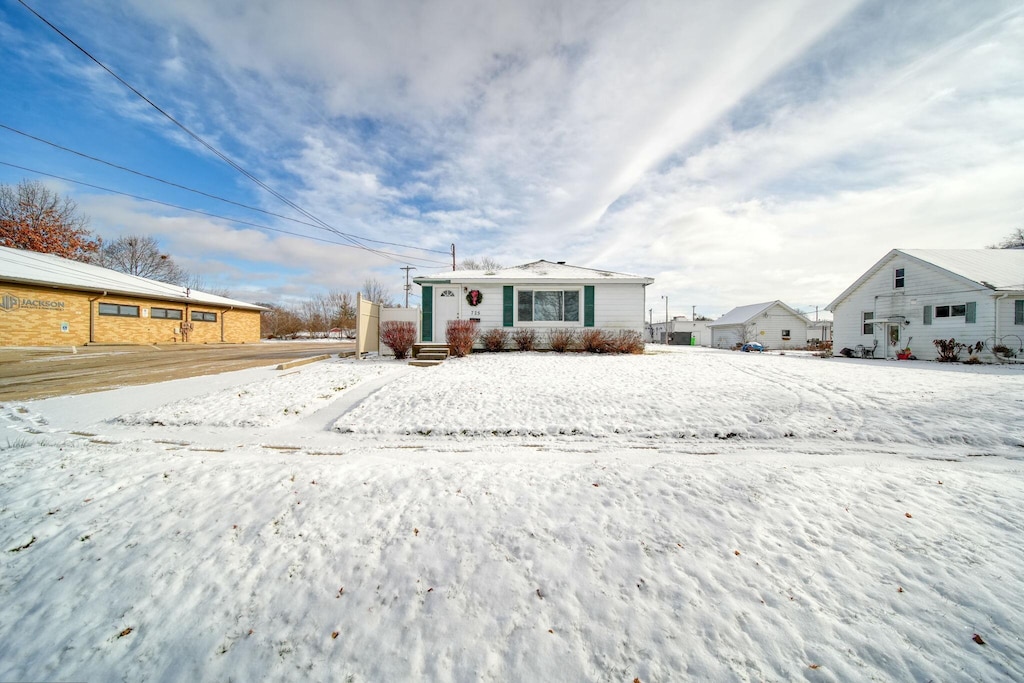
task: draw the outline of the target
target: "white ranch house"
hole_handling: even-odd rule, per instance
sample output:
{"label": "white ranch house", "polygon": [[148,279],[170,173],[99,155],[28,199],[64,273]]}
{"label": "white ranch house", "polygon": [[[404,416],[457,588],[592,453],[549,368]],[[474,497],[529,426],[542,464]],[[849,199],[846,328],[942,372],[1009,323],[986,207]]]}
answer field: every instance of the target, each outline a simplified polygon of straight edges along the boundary
{"label": "white ranch house", "polygon": [[980,356],[983,360],[994,360],[991,349],[999,344],[1014,350],[1019,362],[1024,345],[1024,249],[978,249],[964,250],[893,249],[826,307],[834,313],[834,349],[875,348],[875,358],[894,358],[897,350],[909,345],[916,358],[932,360],[938,356],[933,340],[953,338],[972,345],[979,341],[986,345]]}
{"label": "white ranch house", "polygon": [[537,330],[539,346],[545,346],[547,330],[554,328],[598,328],[611,331],[632,330],[642,334],[645,323],[645,288],[653,282],[652,278],[574,266],[542,260],[514,267],[491,270],[472,270],[452,271],[413,278],[422,290],[421,342],[444,343],[448,320],[467,319],[478,322],[480,330],[530,328]]}
{"label": "white ranch house", "polygon": [[759,342],[767,348],[778,349],[790,349],[806,347],[808,343],[808,330],[814,323],[797,311],[779,300],[768,302],[748,305],[735,308],[710,324],[711,336],[711,346],[718,348],[731,348],[746,342]]}

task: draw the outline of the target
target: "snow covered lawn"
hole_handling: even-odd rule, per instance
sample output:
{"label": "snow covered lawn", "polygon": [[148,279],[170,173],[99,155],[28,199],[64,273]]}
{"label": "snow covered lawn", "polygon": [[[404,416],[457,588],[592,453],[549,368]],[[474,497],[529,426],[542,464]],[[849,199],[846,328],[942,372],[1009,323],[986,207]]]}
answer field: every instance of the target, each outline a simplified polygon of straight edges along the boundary
{"label": "snow covered lawn", "polygon": [[1024,438],[1024,370],[1005,368],[835,360],[660,347],[661,353],[630,357],[536,354],[477,355],[424,370],[391,361],[328,361],[283,373],[263,368],[95,394],[2,405],[0,440],[0,680],[610,680],[1024,680]]}

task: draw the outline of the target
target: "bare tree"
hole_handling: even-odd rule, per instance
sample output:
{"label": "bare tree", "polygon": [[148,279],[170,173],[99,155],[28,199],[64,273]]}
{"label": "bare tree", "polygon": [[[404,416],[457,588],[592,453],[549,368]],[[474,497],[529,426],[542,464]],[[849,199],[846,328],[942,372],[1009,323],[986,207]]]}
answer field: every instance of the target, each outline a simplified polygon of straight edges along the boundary
{"label": "bare tree", "polygon": [[459,264],[459,270],[500,270],[503,266],[497,261],[490,257],[472,258],[463,259]]}
{"label": "bare tree", "polygon": [[740,327],[740,333],[741,343],[746,343],[756,341],[757,334],[756,323],[752,322],[742,323]]}
{"label": "bare tree", "polygon": [[103,246],[92,261],[95,264],[124,273],[174,284],[183,284],[188,276],[173,260],[168,254],[161,252],[158,242],[152,236],[125,235]]}
{"label": "bare tree", "polygon": [[998,244],[989,246],[990,249],[1024,249],[1024,228],[1018,228]]}
{"label": "bare tree", "polygon": [[261,336],[267,338],[289,336],[301,331],[303,325],[300,317],[293,308],[271,303],[260,303],[256,305],[265,306],[268,310],[261,313]]}
{"label": "bare tree", "polygon": [[85,262],[100,246],[100,240],[94,237],[88,229],[88,217],[80,214],[76,202],[51,190],[38,181],[23,180],[16,187],[0,183],[0,246],[37,251]]}
{"label": "bare tree", "polygon": [[362,292],[362,297],[380,305],[386,307],[391,307],[395,304],[390,292],[381,282],[374,278],[369,278],[364,281]]}
{"label": "bare tree", "polygon": [[356,328],[356,320],[355,297],[350,293],[337,290],[331,290],[326,296],[327,303],[330,314],[331,327],[346,330],[350,330]]}

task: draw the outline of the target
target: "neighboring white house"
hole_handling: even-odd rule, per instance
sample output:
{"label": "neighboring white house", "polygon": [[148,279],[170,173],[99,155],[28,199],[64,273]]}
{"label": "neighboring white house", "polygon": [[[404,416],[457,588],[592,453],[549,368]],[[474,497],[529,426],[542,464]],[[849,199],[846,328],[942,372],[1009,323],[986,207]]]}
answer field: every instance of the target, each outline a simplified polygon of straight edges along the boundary
{"label": "neighboring white house", "polygon": [[757,341],[767,348],[778,349],[802,348],[808,345],[808,328],[814,324],[802,314],[779,300],[734,308],[720,318],[709,324],[711,331],[711,345],[716,348],[730,348],[748,341]]}
{"label": "neighboring white house", "polygon": [[546,346],[546,332],[552,328],[599,328],[612,331],[634,330],[642,334],[644,329],[645,287],[654,282],[651,278],[580,267],[541,260],[514,267],[492,270],[472,270],[452,271],[417,277],[412,281],[421,286],[422,298],[421,339],[425,342],[445,342],[447,321],[465,319],[477,321],[481,331],[494,328],[529,328],[537,330],[539,346]]}
{"label": "neighboring white house", "polygon": [[[674,316],[668,324],[668,343],[674,345],[710,346],[711,336],[709,325],[711,321],[693,321],[685,316]],[[658,322],[648,326],[647,342],[666,343],[666,322]]]}
{"label": "neighboring white house", "polygon": [[938,356],[933,340],[950,338],[972,345],[980,341],[986,345],[982,355],[992,360],[991,347],[1002,345],[1019,352],[1024,336],[1024,249],[923,250],[894,248],[826,307],[834,313],[834,349],[876,348],[875,357],[892,358],[897,350],[908,346],[918,359],[934,359]]}

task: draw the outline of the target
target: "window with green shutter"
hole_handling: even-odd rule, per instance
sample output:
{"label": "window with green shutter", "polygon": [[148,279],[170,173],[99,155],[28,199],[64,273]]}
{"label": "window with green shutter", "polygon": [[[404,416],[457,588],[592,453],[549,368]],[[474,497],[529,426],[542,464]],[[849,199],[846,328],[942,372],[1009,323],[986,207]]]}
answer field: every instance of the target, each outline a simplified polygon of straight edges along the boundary
{"label": "window with green shutter", "polygon": [[584,327],[594,327],[595,323],[595,287],[587,284],[584,288]]}
{"label": "window with green shutter", "polygon": [[1024,300],[1015,300],[1014,305],[1014,325],[1024,325]]}
{"label": "window with green shutter", "polygon": [[932,324],[932,305],[927,305],[923,307],[923,324],[928,325]]}
{"label": "window with green shutter", "polygon": [[976,323],[976,302],[967,302],[965,306],[965,322],[969,324]]}
{"label": "window with green shutter", "polygon": [[432,333],[433,325],[432,316],[433,290],[432,286],[423,285],[421,288],[422,298],[422,312],[421,329],[423,342],[432,342]]}
{"label": "window with green shutter", "polygon": [[514,326],[514,287],[509,285],[503,286],[503,327],[510,327]]}

